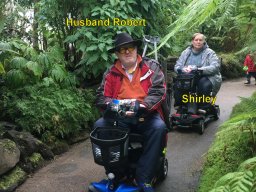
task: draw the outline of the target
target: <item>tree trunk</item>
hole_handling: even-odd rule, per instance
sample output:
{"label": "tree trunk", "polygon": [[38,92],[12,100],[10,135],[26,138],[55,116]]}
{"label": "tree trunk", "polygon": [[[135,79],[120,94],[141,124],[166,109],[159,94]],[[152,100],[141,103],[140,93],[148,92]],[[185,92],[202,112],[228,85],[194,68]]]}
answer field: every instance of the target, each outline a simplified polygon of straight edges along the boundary
{"label": "tree trunk", "polygon": [[35,5],[37,4],[38,0],[34,0],[34,16],[33,25],[32,40],[33,48],[37,50],[39,50],[39,46],[38,41],[39,41],[38,34],[38,23],[36,13],[37,15],[38,9]]}

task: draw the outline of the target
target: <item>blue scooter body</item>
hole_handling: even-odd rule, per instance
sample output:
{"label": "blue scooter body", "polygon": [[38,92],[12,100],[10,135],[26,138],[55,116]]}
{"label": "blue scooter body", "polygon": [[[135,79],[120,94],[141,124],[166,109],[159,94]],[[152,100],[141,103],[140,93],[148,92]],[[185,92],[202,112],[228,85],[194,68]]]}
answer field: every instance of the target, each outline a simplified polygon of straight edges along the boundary
{"label": "blue scooter body", "polygon": [[[95,182],[91,183],[91,189],[94,189],[90,191],[93,192],[123,192],[139,192],[140,189],[139,188],[134,186],[130,186],[126,184],[120,183],[116,189],[111,189],[111,182],[107,180],[103,180],[99,182]],[[90,187],[89,188],[90,190]]]}

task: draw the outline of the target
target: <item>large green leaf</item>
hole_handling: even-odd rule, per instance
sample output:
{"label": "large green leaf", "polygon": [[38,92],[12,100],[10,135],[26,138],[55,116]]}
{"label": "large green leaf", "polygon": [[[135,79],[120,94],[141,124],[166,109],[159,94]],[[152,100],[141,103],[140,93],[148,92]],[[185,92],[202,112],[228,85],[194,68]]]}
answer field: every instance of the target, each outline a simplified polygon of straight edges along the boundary
{"label": "large green leaf", "polygon": [[20,86],[24,84],[23,83],[26,81],[27,77],[26,74],[22,71],[18,69],[13,69],[9,71],[6,74],[6,76],[7,84],[11,86],[12,87]]}
{"label": "large green leaf", "polygon": [[26,63],[26,68],[31,71],[32,71],[35,76],[41,77],[43,72],[43,71],[42,67],[36,62],[30,61]]}
{"label": "large green leaf", "polygon": [[0,61],[0,74],[6,73],[5,72],[5,70],[3,65]]}
{"label": "large green leaf", "polygon": [[99,43],[99,45],[98,46],[101,51],[103,51],[105,46],[105,43]]}
{"label": "large green leaf", "polygon": [[96,62],[99,57],[99,56],[98,52],[97,54],[94,54],[90,56],[89,57],[87,61],[87,65],[92,64],[90,63]]}
{"label": "large green leaf", "polygon": [[16,69],[20,69],[25,66],[28,61],[28,60],[23,57],[14,57],[11,61],[10,66],[6,66],[9,68]]}
{"label": "large green leaf", "polygon": [[12,49],[9,43],[4,42],[0,42],[0,51],[7,52],[15,53],[16,54],[20,54],[17,52],[12,50]]}
{"label": "large green leaf", "polygon": [[38,61],[40,65],[46,67],[48,69],[50,66],[50,60],[47,54],[43,53],[40,53],[39,57],[38,55]]}
{"label": "large green leaf", "polygon": [[92,45],[86,48],[86,52],[91,51],[93,51],[97,50],[98,46],[96,45]]}

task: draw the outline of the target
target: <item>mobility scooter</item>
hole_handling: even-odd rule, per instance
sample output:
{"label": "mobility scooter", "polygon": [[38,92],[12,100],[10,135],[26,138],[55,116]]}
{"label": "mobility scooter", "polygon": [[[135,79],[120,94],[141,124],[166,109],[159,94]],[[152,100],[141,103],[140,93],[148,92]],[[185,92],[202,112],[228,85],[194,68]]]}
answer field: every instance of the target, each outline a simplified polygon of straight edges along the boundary
{"label": "mobility scooter", "polygon": [[[136,164],[143,150],[143,135],[132,133],[128,129],[124,129],[118,126],[118,121],[123,120],[132,121],[130,122],[136,123],[136,121],[144,121],[143,117],[135,115],[128,118],[126,115],[127,112],[134,112],[136,115],[136,100],[124,99],[126,100],[113,100],[108,106],[104,113],[104,118],[107,118],[113,121],[113,126],[109,127],[100,127],[96,128],[91,132],[90,137],[92,145],[92,149],[95,163],[104,166],[106,170],[107,178],[99,182],[93,182],[89,185],[88,190],[90,192],[140,192],[140,188],[133,183],[135,176]],[[167,131],[163,138],[162,147],[162,152],[159,156],[159,162],[157,165],[154,179],[152,180],[152,184],[165,179],[168,171],[168,162],[166,157]]]}
{"label": "mobility scooter", "polygon": [[[196,86],[197,82],[201,76],[202,75],[202,71],[195,68],[189,73],[178,73],[176,78],[174,78],[174,90],[178,90],[183,93],[189,95],[190,98],[194,98],[192,102],[185,102],[187,103],[182,102],[181,106],[178,107],[177,111],[173,114],[172,114],[170,119],[172,128],[195,128],[198,130],[199,134],[203,134],[207,123],[213,120],[218,120],[220,115],[220,110],[219,106],[212,103],[213,97],[211,97],[209,102],[207,108],[201,109],[199,109],[197,100],[197,88]],[[187,97],[185,101],[189,101]]]}

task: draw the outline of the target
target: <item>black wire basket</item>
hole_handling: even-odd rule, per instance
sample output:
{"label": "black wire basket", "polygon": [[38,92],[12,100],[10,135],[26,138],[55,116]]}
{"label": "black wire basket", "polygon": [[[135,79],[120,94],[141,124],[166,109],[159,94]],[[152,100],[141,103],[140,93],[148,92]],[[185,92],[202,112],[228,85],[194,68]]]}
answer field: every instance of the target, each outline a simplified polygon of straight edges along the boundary
{"label": "black wire basket", "polygon": [[110,167],[114,167],[126,164],[128,159],[128,145],[129,143],[128,130],[124,130],[119,128],[102,128],[100,127],[93,130],[90,135],[90,139],[92,144],[92,149],[95,163],[99,164],[100,165]]}
{"label": "black wire basket", "polygon": [[177,76],[174,80],[175,82],[174,87],[179,90],[189,91],[190,90],[194,88],[195,84],[195,75],[193,74],[181,74]]}

